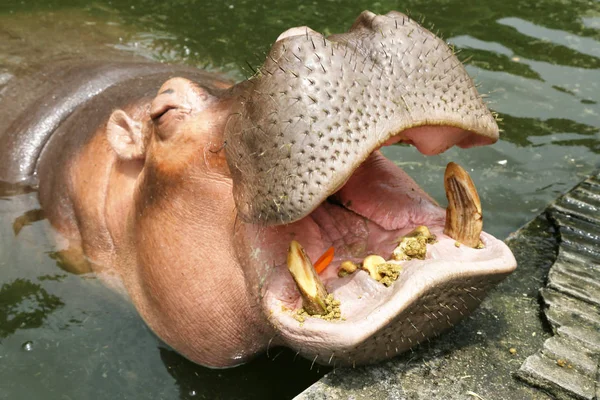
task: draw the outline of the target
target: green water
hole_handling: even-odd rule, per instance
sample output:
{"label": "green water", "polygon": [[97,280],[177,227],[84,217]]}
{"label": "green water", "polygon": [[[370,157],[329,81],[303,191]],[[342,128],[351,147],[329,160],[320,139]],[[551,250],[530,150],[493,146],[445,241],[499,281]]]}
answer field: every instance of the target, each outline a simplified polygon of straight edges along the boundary
{"label": "green water", "polygon": [[[600,88],[600,3],[584,1],[498,1],[476,2],[455,1],[365,2],[340,0],[323,2],[177,1],[21,1],[0,3],[0,88],[3,73],[15,71],[35,59],[71,52],[95,51],[91,43],[164,61],[181,62],[223,72],[237,80],[252,74],[249,65],[258,66],[277,35],[291,26],[307,25],[326,34],[346,30],[362,9],[381,13],[393,9],[409,12],[458,47],[482,93],[489,93],[490,106],[501,115],[503,133],[500,142],[490,147],[466,150],[453,149],[440,156],[424,157],[410,147],[395,146],[384,150],[430,193],[444,204],[442,173],[447,161],[457,161],[471,172],[483,202],[486,230],[502,239],[538,213],[552,200],[599,166],[600,138]],[[172,352],[151,334],[131,307],[116,297],[91,276],[73,276],[60,269],[52,257],[52,247],[43,232],[47,221],[36,222],[15,236],[12,222],[26,211],[37,207],[34,193],[0,197],[0,399],[87,399],[150,398],[155,399],[290,398],[327,371],[277,348],[248,365],[230,370],[210,370],[196,366]]]}

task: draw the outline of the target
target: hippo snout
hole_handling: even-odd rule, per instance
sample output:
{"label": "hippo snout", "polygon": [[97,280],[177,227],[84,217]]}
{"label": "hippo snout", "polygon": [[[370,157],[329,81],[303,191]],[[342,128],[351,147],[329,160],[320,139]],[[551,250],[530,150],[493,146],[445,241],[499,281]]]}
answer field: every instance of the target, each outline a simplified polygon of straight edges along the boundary
{"label": "hippo snout", "polygon": [[227,159],[234,181],[234,196],[240,216],[246,221],[267,224],[281,224],[295,221],[307,215],[344,184],[352,173],[372,152],[386,143],[403,141],[414,144],[420,149],[433,141],[439,144],[437,148],[426,150],[429,154],[439,153],[454,145],[465,147],[494,143],[498,137],[498,128],[493,115],[483,102],[466,70],[446,43],[405,15],[397,12],[379,15],[366,11],[361,14],[348,32],[326,37],[309,29],[296,28],[287,32],[274,44],[263,66],[255,76],[237,87],[243,101],[227,125],[225,134],[227,141]]}

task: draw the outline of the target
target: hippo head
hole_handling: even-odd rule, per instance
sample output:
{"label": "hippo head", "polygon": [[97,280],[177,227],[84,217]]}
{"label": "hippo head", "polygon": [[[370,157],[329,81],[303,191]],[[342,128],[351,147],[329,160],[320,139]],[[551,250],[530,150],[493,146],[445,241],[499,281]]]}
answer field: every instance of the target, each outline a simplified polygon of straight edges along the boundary
{"label": "hippo head", "polygon": [[[475,242],[469,244],[450,234],[448,223],[458,207],[461,221],[474,217],[481,227],[478,197],[447,176],[451,206],[445,211],[408,176],[377,149],[399,142],[411,144],[426,155],[438,154],[455,145],[465,148],[496,142],[499,129],[461,63],[443,41],[404,15],[393,11],[381,17],[364,11],[347,33],[325,37],[303,26],[283,32],[268,54],[266,62],[252,78],[226,89],[209,87],[176,77],[162,86],[146,114],[137,116],[116,110],[108,124],[108,140],[124,166],[137,164],[141,171],[135,176],[134,211],[127,217],[129,244],[124,262],[135,266],[122,275],[131,297],[150,327],[175,349],[198,363],[218,367],[238,365],[269,346],[284,345],[319,363],[335,365],[365,364],[389,358],[451,327],[478,305],[486,291],[514,269],[517,263],[504,243],[475,229]],[[397,254],[397,246],[427,226],[420,254]],[[327,258],[317,275],[311,264],[330,248]],[[368,269],[374,257],[389,271]]]}

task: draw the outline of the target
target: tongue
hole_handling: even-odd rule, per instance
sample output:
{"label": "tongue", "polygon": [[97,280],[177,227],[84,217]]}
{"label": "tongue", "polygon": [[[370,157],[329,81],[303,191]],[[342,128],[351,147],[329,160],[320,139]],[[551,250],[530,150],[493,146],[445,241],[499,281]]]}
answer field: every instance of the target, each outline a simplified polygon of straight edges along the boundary
{"label": "tongue", "polygon": [[386,230],[395,230],[420,225],[439,224],[444,225],[445,211],[426,193],[401,169],[377,151],[372,154],[355,172],[341,190],[336,193],[335,197],[342,205],[360,215],[376,223]]}

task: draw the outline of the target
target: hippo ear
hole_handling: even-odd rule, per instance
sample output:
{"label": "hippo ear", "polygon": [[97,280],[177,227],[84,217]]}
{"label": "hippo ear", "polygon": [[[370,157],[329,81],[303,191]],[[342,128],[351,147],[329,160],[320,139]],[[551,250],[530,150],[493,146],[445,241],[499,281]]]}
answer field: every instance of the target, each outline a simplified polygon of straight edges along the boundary
{"label": "hippo ear", "polygon": [[111,146],[120,159],[127,160],[140,159],[145,157],[145,143],[142,131],[141,124],[137,121],[133,120],[127,113],[122,110],[116,110],[111,115],[107,124],[107,138]]}

